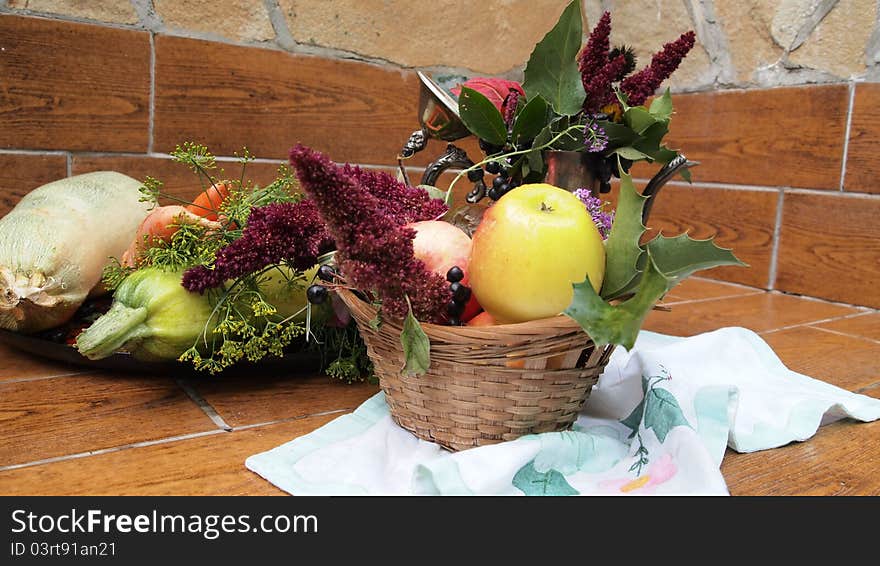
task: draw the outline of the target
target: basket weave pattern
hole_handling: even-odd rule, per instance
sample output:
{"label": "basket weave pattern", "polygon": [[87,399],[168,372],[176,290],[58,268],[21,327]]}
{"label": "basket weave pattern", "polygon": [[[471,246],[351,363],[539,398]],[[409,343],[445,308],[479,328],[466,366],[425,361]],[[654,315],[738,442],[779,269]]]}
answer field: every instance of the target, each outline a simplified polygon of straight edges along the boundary
{"label": "basket weave pattern", "polygon": [[378,329],[371,328],[370,323],[376,316],[376,309],[345,289],[339,289],[339,295],[349,308],[364,340],[394,421],[417,436],[454,451],[514,439],[527,434],[565,430],[570,427],[608,361],[614,346],[596,347],[579,325],[568,317],[560,316],[517,324],[476,327],[421,324],[431,343],[431,363],[427,374],[410,376],[403,374],[404,356],[400,338],[401,322],[383,320]]}

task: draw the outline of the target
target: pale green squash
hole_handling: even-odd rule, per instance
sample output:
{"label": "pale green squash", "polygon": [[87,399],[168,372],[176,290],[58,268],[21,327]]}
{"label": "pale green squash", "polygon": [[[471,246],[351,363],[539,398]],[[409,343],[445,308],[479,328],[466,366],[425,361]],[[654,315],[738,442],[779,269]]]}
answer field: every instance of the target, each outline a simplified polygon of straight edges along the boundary
{"label": "pale green squash", "polygon": [[139,181],[118,172],[101,171],[58,180],[39,187],[28,193],[0,222],[0,328],[26,333],[39,331],[65,323],[92,291],[98,291],[103,269],[111,257],[119,257],[131,243],[138,227],[147,215],[150,205],[140,201]]}

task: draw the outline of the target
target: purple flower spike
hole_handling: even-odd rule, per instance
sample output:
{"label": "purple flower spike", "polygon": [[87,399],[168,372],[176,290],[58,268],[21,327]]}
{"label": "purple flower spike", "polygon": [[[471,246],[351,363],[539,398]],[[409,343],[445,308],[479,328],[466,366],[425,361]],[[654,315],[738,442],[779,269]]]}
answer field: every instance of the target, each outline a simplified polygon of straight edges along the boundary
{"label": "purple flower spike", "polygon": [[583,202],[597,227],[604,241],[610,233],[614,217],[614,212],[606,209],[611,205],[607,202],[603,202],[600,198],[594,197],[589,189],[581,188],[574,191],[574,195],[578,197]]}

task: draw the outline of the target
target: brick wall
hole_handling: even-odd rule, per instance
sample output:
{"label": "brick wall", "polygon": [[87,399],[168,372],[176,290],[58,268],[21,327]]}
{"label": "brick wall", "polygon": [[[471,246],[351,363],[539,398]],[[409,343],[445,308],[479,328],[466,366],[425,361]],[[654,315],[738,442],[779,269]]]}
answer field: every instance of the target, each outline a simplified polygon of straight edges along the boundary
{"label": "brick wall", "polygon": [[[291,145],[299,140],[327,152],[336,160],[391,167],[398,149],[417,124],[418,68],[450,78],[486,73],[517,79],[532,47],[554,22],[567,2],[560,0],[457,1],[337,0],[330,2],[286,0],[93,0],[0,0],[0,213],[4,213],[28,190],[58,177],[99,169],[116,169],[140,178],[149,175],[164,180],[169,190],[186,196],[196,190],[190,175],[167,156],[179,142],[191,140],[207,144],[234,171],[234,152],[246,145],[259,159],[249,171],[256,182],[269,181]],[[739,3],[725,0],[584,0],[588,26],[604,8],[614,9],[614,43],[632,43],[644,62],[662,43],[695,28],[700,42],[673,79],[676,109],[669,140],[701,165],[694,170],[694,185],[676,181],[664,189],[652,214],[652,228],[704,237],[714,234],[752,266],[748,269],[717,269],[710,276],[756,286],[880,308],[880,228],[875,220],[880,212],[874,148],[880,135],[880,88],[873,83],[880,44],[876,35],[877,3],[873,0],[745,0]],[[435,141],[415,164],[419,166],[443,149]],[[641,166],[636,175],[644,180],[654,172]]]}

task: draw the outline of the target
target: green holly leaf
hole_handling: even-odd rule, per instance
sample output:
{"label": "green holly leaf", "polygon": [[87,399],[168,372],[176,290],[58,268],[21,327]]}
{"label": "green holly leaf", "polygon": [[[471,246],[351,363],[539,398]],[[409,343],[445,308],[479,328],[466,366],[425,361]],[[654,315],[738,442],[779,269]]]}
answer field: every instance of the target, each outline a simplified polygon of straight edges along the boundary
{"label": "green holly leaf", "polygon": [[711,238],[702,240],[692,239],[686,233],[673,237],[658,236],[647,244],[648,252],[653,262],[666,279],[670,289],[696,271],[723,265],[735,265],[747,267],[745,263],[736,258],[730,249],[721,248],[717,246]]}
{"label": "green holly leaf", "polygon": [[646,229],[642,222],[642,211],[647,198],[638,193],[634,186],[631,175],[621,172],[621,181],[619,198],[614,220],[609,236],[605,243],[607,260],[604,278],[600,296],[608,300],[621,296],[622,292],[637,278],[640,272],[638,264],[643,251],[639,243],[642,236]]}
{"label": "green holly leaf", "polygon": [[495,145],[504,145],[507,141],[507,128],[500,112],[483,94],[467,87],[462,87],[459,99],[459,113],[462,121],[471,133],[488,142]]}
{"label": "green holly leaf", "polygon": [[632,297],[617,305],[612,306],[595,293],[588,280],[574,285],[574,295],[571,303],[564,313],[579,323],[597,345],[618,344],[629,350],[633,346],[644,319],[659,299],[681,280],[698,270],[725,265],[746,265],[733,255],[730,250],[717,247],[712,240],[694,240],[684,234],[674,238],[658,237],[647,244],[645,269],[639,280]]}
{"label": "green holly leaf", "polygon": [[511,138],[514,144],[518,145],[524,142],[533,140],[542,130],[547,120],[548,105],[545,99],[540,95],[538,95],[528,101],[517,116],[512,129]]}
{"label": "green holly leaf", "polygon": [[525,67],[523,88],[529,100],[540,94],[558,114],[573,115],[581,110],[585,98],[585,94],[577,64],[576,57],[581,47],[583,36],[581,8],[579,0],[573,0],[565,9],[556,24],[535,47]]}
{"label": "green holly leaf", "polygon": [[673,111],[672,99],[671,98],[670,89],[667,87],[663,95],[653,100],[648,112],[658,120],[667,121],[671,118]]}
{"label": "green holly leaf", "polygon": [[619,155],[624,158],[634,161],[644,160],[650,158],[650,156],[638,150],[633,147],[627,146],[616,148],[613,152]]}
{"label": "green holly leaf", "polygon": [[676,426],[690,426],[683,413],[675,397],[668,391],[654,386],[646,395],[646,406],[644,418],[645,428],[652,429],[660,442],[664,442],[669,431]]}
{"label": "green holly leaf", "polygon": [[562,474],[556,470],[550,468],[546,473],[538,472],[534,466],[534,460],[532,460],[518,471],[513,478],[512,484],[519,489],[527,496],[561,496],[576,495],[580,493],[567,482]]}
{"label": "green holly leaf", "polygon": [[658,122],[657,118],[641,105],[636,107],[631,107],[624,112],[623,117],[623,123],[633,129],[636,133],[641,135],[650,127]]}
{"label": "green holly leaf", "polygon": [[411,307],[404,321],[403,329],[401,335],[401,343],[404,351],[405,361],[405,365],[402,371],[409,375],[421,375],[425,373],[430,366],[430,342],[417,319],[414,317]]}
{"label": "green holly leaf", "polygon": [[622,124],[610,121],[600,120],[597,124],[604,129],[609,138],[609,147],[619,147],[632,145],[640,137],[632,129]]}

